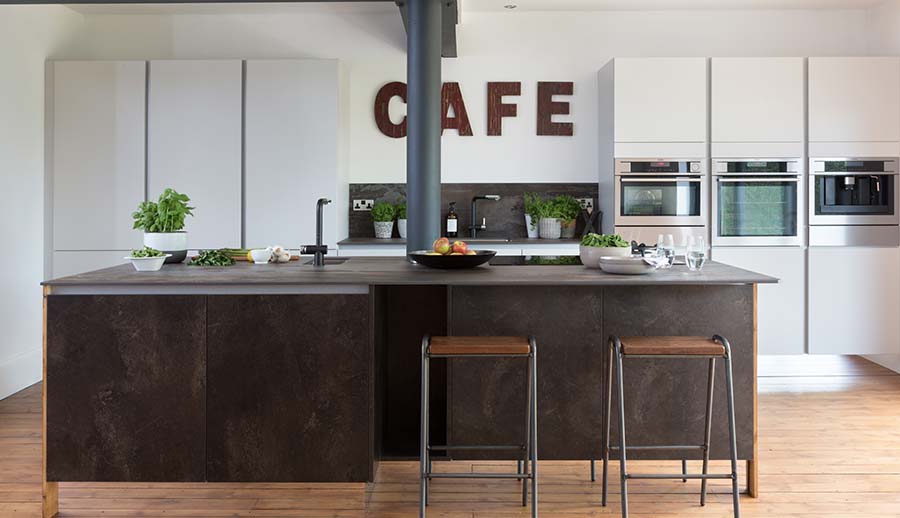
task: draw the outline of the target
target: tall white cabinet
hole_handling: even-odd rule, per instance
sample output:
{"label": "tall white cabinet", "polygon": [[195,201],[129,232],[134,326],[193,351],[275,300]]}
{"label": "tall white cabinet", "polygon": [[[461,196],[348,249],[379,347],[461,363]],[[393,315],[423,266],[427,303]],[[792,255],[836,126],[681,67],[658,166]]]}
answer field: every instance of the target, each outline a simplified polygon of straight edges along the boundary
{"label": "tall white cabinet", "polygon": [[132,229],[131,213],[144,198],[144,148],[146,63],[142,61],[72,61],[48,63],[48,143],[51,147],[48,157],[48,174],[52,219],[52,259],[50,275],[57,276],[119,264],[126,251],[141,245],[141,233]]}
{"label": "tall white cabinet", "polygon": [[190,196],[196,209],[192,218],[187,218],[188,248],[240,247],[242,231],[242,192],[242,60],[180,60],[176,61],[151,61],[148,99],[147,172],[148,198],[153,199],[169,186]]}
{"label": "tall white cabinet", "polygon": [[246,64],[245,139],[245,240],[248,247],[263,247],[276,244],[292,248],[315,242],[316,200],[325,196],[334,202],[324,209],[323,229],[324,241],[333,250],[347,224],[347,179],[339,171],[339,117],[340,71],[338,62],[333,60],[248,60]]}

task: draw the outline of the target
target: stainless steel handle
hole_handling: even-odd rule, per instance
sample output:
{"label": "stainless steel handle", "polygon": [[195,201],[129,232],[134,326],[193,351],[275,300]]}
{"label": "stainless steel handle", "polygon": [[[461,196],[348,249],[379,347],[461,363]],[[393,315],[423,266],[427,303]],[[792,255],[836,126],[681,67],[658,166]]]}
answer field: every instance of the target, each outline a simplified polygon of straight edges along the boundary
{"label": "stainless steel handle", "polygon": [[899,173],[895,171],[827,171],[829,172],[821,171],[815,171],[810,174],[813,176],[897,176]]}
{"label": "stainless steel handle", "polygon": [[800,179],[797,177],[779,177],[757,178],[724,178],[720,177],[716,179],[723,183],[755,183],[778,182],[790,182],[799,183]]}
{"label": "stainless steel handle", "polygon": [[685,182],[698,183],[704,180],[701,178],[621,178],[621,182],[640,182],[644,183],[675,182]]}

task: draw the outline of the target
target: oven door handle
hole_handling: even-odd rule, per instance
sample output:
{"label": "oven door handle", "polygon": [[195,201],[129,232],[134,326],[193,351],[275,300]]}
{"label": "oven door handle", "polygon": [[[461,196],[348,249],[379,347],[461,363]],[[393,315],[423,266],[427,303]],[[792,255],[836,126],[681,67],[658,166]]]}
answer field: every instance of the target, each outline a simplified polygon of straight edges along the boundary
{"label": "oven door handle", "polygon": [[723,183],[760,183],[783,182],[790,182],[799,183],[801,178],[795,177],[780,177],[758,178],[724,178],[720,177],[716,179]]}
{"label": "oven door handle", "polygon": [[703,181],[703,178],[694,178],[690,177],[678,178],[630,178],[620,177],[621,182],[639,182],[644,183],[675,182],[685,182],[698,183]]}
{"label": "oven door handle", "polygon": [[812,171],[809,176],[898,176],[899,173],[895,171],[830,171],[826,172],[822,171]]}

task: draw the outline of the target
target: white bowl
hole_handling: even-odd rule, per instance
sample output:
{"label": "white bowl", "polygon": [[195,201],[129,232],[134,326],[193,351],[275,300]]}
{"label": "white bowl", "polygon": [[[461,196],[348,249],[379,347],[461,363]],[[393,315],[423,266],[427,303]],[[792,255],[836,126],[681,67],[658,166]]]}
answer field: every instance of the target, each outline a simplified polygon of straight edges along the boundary
{"label": "white bowl", "polygon": [[271,260],[273,253],[273,249],[255,249],[250,251],[250,255],[255,265],[256,264],[266,264]]}
{"label": "white bowl", "polygon": [[162,267],[166,259],[172,256],[172,254],[167,254],[157,257],[133,257],[129,256],[124,259],[130,260],[136,271],[147,272],[159,271]]}
{"label": "white bowl", "polygon": [[631,247],[596,247],[580,246],[580,257],[582,264],[589,268],[600,268],[599,262],[601,257],[608,256],[631,256]]}
{"label": "white bowl", "polygon": [[607,273],[625,275],[639,275],[651,273],[657,269],[652,265],[648,264],[642,257],[605,256],[600,258],[599,264],[601,269]]}

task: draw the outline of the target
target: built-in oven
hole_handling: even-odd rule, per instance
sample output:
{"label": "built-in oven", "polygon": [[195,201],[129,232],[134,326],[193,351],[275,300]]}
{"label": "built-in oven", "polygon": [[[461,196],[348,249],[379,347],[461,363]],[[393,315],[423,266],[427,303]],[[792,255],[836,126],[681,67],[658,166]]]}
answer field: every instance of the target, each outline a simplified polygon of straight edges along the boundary
{"label": "built-in oven", "polygon": [[900,222],[898,187],[898,158],[810,158],[809,200],[810,245],[884,245],[895,246],[900,239],[897,226]]}
{"label": "built-in oven", "polygon": [[746,158],[742,159],[718,159],[713,161],[714,189],[712,199],[712,245],[755,246],[802,246],[804,242],[803,201],[801,159],[774,159]]}
{"label": "built-in oven", "polygon": [[615,211],[614,222],[616,227],[705,227],[707,220],[708,181],[703,160],[620,159],[616,161],[615,182]]}

